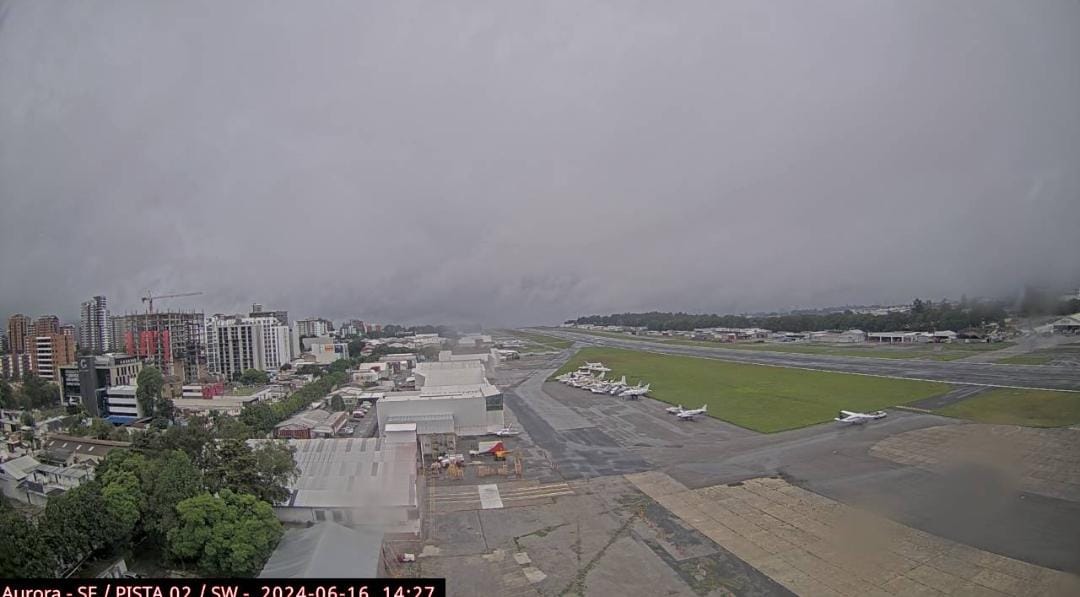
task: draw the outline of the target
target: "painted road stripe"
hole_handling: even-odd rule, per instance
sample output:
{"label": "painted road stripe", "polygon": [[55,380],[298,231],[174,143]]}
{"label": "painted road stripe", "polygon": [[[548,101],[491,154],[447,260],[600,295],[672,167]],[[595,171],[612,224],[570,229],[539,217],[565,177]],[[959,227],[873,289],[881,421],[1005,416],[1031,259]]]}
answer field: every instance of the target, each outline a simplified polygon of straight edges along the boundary
{"label": "painted road stripe", "polygon": [[494,509],[503,508],[503,504],[497,484],[487,484],[485,485],[478,485],[479,496],[481,503],[482,509]]}

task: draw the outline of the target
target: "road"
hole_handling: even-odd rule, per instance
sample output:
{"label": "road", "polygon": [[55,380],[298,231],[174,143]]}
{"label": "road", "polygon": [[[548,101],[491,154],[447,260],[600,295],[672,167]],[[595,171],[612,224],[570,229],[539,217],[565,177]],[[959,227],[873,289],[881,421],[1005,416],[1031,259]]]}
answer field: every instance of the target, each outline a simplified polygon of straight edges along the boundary
{"label": "road", "polygon": [[1080,391],[1080,368],[1072,367],[1005,365],[986,363],[888,359],[758,351],[681,345],[643,340],[628,340],[547,329],[543,329],[542,333],[585,344],[677,355],[681,355],[760,365],[810,369],[858,374],[987,386]]}

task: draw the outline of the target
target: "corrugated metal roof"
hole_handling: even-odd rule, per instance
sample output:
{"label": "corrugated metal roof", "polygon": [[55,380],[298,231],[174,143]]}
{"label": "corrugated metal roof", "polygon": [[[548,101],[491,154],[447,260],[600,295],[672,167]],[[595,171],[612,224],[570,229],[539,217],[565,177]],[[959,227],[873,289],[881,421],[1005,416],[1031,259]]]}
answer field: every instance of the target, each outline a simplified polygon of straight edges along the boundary
{"label": "corrugated metal roof", "polygon": [[325,521],[308,528],[288,530],[258,576],[262,578],[376,578],[378,571],[383,534],[376,531],[351,529],[331,521]]}

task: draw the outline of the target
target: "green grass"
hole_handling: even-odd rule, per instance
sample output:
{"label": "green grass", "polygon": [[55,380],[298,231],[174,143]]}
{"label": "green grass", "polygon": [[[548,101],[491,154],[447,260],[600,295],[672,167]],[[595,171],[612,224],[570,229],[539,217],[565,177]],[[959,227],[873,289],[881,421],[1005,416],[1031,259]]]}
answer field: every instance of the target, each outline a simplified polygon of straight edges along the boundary
{"label": "green grass", "polygon": [[914,359],[948,361],[966,357],[975,352],[997,350],[1015,345],[1011,342],[991,343],[976,343],[966,344],[960,343],[925,345],[892,346],[888,345],[845,345],[789,343],[724,343],[675,337],[641,336],[595,330],[568,329],[564,331],[582,334],[636,341],[648,341],[679,345],[702,346],[739,350],[761,351],[842,356],[896,359]]}
{"label": "green grass", "polygon": [[1020,354],[997,360],[996,363],[1003,364],[1032,365],[1043,365],[1053,360],[1053,356],[1048,354]]}
{"label": "green grass", "polygon": [[614,370],[608,376],[617,378],[625,374],[631,384],[642,381],[652,384],[652,397],[671,404],[681,404],[687,408],[696,408],[708,403],[710,415],[749,429],[767,433],[797,428],[831,420],[840,409],[869,411],[906,403],[941,394],[951,389],[946,384],[723,362],[714,360],[605,348],[584,348],[554,375],[575,369],[586,361],[601,361]]}
{"label": "green grass", "polygon": [[968,419],[982,423],[1011,424],[1035,427],[1058,427],[1080,423],[1080,393],[1002,388],[986,392],[939,410],[938,414]]}
{"label": "green grass", "polygon": [[570,347],[573,343],[570,341],[539,333],[514,330],[501,330],[504,332],[521,340],[524,340],[540,346],[558,350],[562,350]]}

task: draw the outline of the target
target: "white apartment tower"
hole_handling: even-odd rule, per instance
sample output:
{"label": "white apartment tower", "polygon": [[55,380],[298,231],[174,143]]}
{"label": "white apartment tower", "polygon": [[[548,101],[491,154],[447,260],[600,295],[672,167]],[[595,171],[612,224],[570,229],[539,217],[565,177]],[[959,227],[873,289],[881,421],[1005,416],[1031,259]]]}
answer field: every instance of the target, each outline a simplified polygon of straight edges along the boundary
{"label": "white apartment tower", "polygon": [[292,359],[289,327],[275,317],[252,317],[215,315],[208,320],[206,330],[208,365],[210,372],[220,374],[229,379],[235,379],[246,369],[275,370]]}
{"label": "white apartment tower", "polygon": [[105,296],[95,296],[90,300],[82,303],[78,343],[80,348],[99,354],[109,350],[112,345],[112,329],[107,307],[107,301]]}

